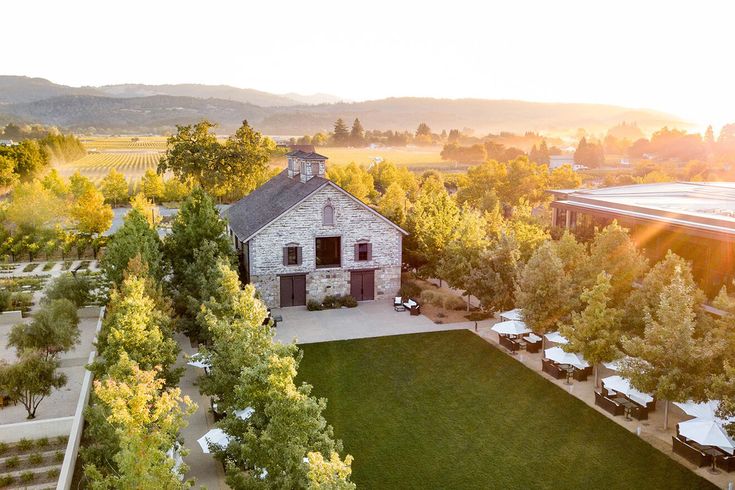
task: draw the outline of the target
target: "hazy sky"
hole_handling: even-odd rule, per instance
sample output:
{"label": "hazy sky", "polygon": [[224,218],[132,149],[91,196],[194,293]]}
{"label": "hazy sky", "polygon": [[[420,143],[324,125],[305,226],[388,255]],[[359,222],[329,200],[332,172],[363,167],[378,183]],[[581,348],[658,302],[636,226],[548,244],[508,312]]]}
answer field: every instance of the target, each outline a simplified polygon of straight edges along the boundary
{"label": "hazy sky", "polygon": [[356,100],[403,96],[508,98],[543,101],[601,102],[669,111],[703,124],[735,122],[735,2],[731,1],[518,1],[349,1],[180,1],[140,0],[54,1],[13,0],[2,3],[2,57],[0,73],[44,77],[61,84],[94,85],[130,82],[227,84],[272,92],[329,93]]}

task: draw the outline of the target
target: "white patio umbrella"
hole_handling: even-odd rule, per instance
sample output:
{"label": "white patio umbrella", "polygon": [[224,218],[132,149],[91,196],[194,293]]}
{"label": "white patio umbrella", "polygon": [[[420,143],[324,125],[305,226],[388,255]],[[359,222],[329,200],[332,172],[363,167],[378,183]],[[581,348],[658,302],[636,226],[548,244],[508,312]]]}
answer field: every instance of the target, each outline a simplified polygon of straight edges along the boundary
{"label": "white patio umbrella", "polygon": [[560,364],[568,364],[580,369],[584,369],[590,366],[589,365],[580,354],[566,352],[559,347],[553,347],[544,351],[545,357]]}
{"label": "white patio umbrella", "polygon": [[687,421],[678,424],[680,435],[706,446],[716,446],[732,455],[735,450],[735,442],[729,437],[727,433],[720,424],[713,420],[699,419],[698,418]]}
{"label": "white patio umbrella", "polygon": [[683,403],[675,402],[673,403],[688,415],[705,420],[712,420],[722,424],[729,423],[735,421],[735,418],[723,419],[717,416],[717,412],[720,402],[719,400],[711,400],[706,402],[696,403],[691,400]]}
{"label": "white patio umbrella", "polygon": [[523,319],[522,315],[522,311],[519,307],[515,309],[511,310],[500,313],[499,316],[501,320],[509,320],[522,321]]}
{"label": "white patio umbrella", "polygon": [[511,335],[521,335],[526,333],[530,333],[532,331],[521,321],[511,320],[497,323],[490,329],[500,334]]}
{"label": "white patio umbrella", "polygon": [[602,379],[605,388],[607,389],[624,395],[640,405],[644,406],[653,401],[653,397],[649,394],[641,392],[631,386],[629,380],[618,375],[614,375]]}
{"label": "white patio umbrella", "polygon": [[236,417],[242,420],[247,420],[251,417],[255,410],[251,407],[247,407],[244,409],[235,411],[234,414]]}
{"label": "white patio umbrella", "polygon": [[216,446],[223,448],[229,444],[230,437],[221,428],[216,428],[210,430],[203,436],[197,440],[198,443],[205,454],[211,453],[210,444]]}
{"label": "white patio umbrella", "polygon": [[208,358],[201,354],[198,353],[191,356],[187,364],[199,368],[208,368],[212,366]]}
{"label": "white patio umbrella", "polygon": [[568,340],[558,332],[552,332],[544,335],[545,338],[549,341],[557,344],[561,344],[563,345],[568,343]]}

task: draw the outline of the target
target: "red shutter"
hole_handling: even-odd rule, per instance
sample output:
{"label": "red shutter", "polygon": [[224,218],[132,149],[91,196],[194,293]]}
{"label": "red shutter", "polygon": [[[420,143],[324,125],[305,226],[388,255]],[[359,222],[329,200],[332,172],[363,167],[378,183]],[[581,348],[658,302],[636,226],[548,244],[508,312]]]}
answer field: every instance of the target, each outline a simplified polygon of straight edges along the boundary
{"label": "red shutter", "polygon": [[355,244],[354,247],[354,258],[355,262],[359,261],[359,244]]}
{"label": "red shutter", "polygon": [[286,266],[288,265],[288,247],[284,247],[282,248],[283,260],[283,265]]}
{"label": "red shutter", "polygon": [[302,247],[297,247],[297,265],[302,265]]}
{"label": "red shutter", "polygon": [[367,259],[368,261],[372,260],[372,245],[373,244],[369,243],[367,245]]}

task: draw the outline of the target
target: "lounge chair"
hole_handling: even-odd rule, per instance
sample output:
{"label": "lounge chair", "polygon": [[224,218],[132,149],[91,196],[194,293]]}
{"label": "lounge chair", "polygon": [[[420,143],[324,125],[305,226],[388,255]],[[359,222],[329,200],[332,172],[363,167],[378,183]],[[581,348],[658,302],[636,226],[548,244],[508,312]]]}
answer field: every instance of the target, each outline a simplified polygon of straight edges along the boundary
{"label": "lounge chair", "polygon": [[415,299],[411,298],[410,298],[405,302],[403,304],[404,307],[409,310],[411,316],[416,316],[420,315],[420,305]]}
{"label": "lounge chair", "polygon": [[399,296],[394,298],[394,304],[393,302],[394,310],[398,312],[402,312],[406,310],[406,308],[403,303],[402,298],[403,297]]}
{"label": "lounge chair", "polygon": [[614,416],[623,415],[625,410],[623,406],[618,403],[610,398],[604,395],[599,391],[595,391],[595,404]]}

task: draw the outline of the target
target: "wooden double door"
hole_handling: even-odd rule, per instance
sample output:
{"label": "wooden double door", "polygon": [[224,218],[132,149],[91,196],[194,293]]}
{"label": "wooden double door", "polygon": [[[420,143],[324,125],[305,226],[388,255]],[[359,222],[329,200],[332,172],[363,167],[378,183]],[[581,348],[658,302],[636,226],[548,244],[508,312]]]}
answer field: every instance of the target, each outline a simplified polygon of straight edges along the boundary
{"label": "wooden double door", "polygon": [[374,300],[375,280],[374,281],[375,272],[373,269],[368,271],[351,271],[350,286],[350,293],[357,301]]}
{"label": "wooden double door", "polygon": [[301,306],[306,305],[306,275],[289,275],[289,276],[280,276],[280,307]]}

